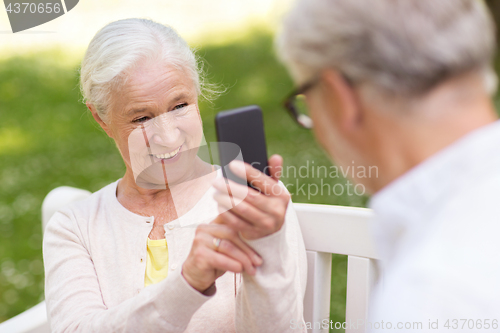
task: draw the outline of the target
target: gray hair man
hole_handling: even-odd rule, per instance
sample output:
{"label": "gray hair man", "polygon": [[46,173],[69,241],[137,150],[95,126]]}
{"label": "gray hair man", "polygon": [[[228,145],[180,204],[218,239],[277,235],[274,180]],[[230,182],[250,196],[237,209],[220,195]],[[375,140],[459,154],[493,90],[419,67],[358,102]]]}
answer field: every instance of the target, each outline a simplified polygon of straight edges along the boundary
{"label": "gray hair man", "polygon": [[[494,24],[482,0],[301,0],[287,17],[277,44],[280,55],[299,88],[287,101],[287,106],[303,127],[313,127],[317,139],[337,164],[378,167],[378,177],[354,179],[373,193],[369,206],[375,210],[374,235],[382,259],[383,287],[379,284],[373,293],[367,327],[378,331],[400,329],[421,331],[450,329],[475,331],[484,328],[497,328],[500,309],[500,206],[497,201],[500,190],[500,127],[491,97],[496,88],[496,79],[492,67],[495,44]],[[296,109],[296,94],[304,94],[312,123]]]}

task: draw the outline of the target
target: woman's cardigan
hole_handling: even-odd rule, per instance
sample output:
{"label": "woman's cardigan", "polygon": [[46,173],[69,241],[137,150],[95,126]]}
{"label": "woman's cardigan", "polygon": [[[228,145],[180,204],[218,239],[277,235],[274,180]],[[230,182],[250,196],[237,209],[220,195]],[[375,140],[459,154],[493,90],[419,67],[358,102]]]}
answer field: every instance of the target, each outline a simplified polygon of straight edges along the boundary
{"label": "woman's cardigan", "polygon": [[43,252],[45,271],[45,294],[49,321],[53,333],[64,332],[218,332],[285,332],[303,322],[303,299],[306,285],[307,269],[305,250],[296,214],[290,201],[283,226],[278,232],[257,240],[246,241],[263,258],[263,265],[258,267],[256,275],[226,273],[216,281],[216,293],[211,296],[205,296],[190,286],[181,274],[182,265],[189,253],[198,223],[210,223],[218,213],[217,204],[213,197],[215,189],[211,187],[190,211],[164,226],[169,252],[169,271],[166,279],[154,285],[144,288],[144,280],[147,251],[147,238],[153,226],[154,217],[144,217],[131,212],[121,205],[116,197],[117,181],[93,194],[85,200],[77,202],[62,209],[51,218],[44,235]]}

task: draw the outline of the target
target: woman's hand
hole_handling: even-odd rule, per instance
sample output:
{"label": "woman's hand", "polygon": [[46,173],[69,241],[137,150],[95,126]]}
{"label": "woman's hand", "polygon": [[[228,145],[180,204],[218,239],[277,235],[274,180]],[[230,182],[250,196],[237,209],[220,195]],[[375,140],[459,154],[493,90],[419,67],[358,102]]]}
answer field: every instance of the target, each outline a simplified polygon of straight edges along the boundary
{"label": "woman's hand", "polygon": [[216,279],[222,275],[227,271],[238,273],[245,272],[253,276],[256,271],[255,267],[262,264],[262,260],[258,254],[242,240],[235,230],[217,221],[218,218],[210,224],[203,224],[198,226],[190,253],[183,265],[182,274],[188,283],[197,290],[203,293],[213,285]]}
{"label": "woman's hand", "polygon": [[[282,186],[278,183],[282,165],[282,158],[278,155],[273,155],[269,160],[270,177],[254,168],[249,164],[238,161],[231,162],[229,166],[232,172],[237,176],[248,181],[257,190],[229,181],[229,187],[231,192],[228,196],[228,190],[225,178],[219,178],[214,181],[214,187],[218,190],[213,198],[218,202],[220,215],[217,222],[221,222],[240,232],[243,237],[250,240],[261,238],[274,233],[281,229],[284,222],[287,208],[290,198],[289,192]],[[234,201],[238,202],[236,206],[232,206]]]}

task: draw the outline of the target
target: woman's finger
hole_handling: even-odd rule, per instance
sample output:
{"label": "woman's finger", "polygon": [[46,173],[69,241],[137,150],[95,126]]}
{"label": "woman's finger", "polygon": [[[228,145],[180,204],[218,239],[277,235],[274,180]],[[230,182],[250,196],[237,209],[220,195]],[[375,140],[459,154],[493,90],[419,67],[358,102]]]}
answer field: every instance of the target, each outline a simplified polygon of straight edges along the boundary
{"label": "woman's finger", "polygon": [[234,245],[248,257],[253,265],[254,266],[258,266],[262,264],[262,260],[258,254],[247,244],[240,238],[239,234],[236,229],[222,223],[222,224],[211,223],[207,225],[207,233],[211,235],[213,242],[213,238],[220,238],[222,243],[222,240],[226,240],[230,242]]}
{"label": "woman's finger", "polygon": [[[238,205],[233,205],[231,201],[224,194],[216,193],[215,193],[213,197],[216,202],[217,202],[219,209],[219,213],[221,213],[229,210],[233,210],[240,206],[240,205],[244,207],[240,208],[239,209],[239,210],[252,209],[252,213],[253,213],[257,214],[258,213],[253,211],[258,211],[258,209],[254,207],[250,204],[248,202],[242,201],[237,204]],[[249,224],[253,225],[253,221],[249,220]],[[260,215],[257,216],[260,217]]]}
{"label": "woman's finger", "polygon": [[231,196],[230,196],[225,193],[221,193],[223,192],[216,191],[213,196],[214,200],[216,200],[219,205],[225,208],[230,209],[236,206],[235,199]]}
{"label": "woman's finger", "polygon": [[[218,216],[221,218],[221,223],[225,224],[233,229],[238,231],[241,235],[247,239],[254,239],[259,238],[260,230],[259,228],[251,226],[251,225],[234,214],[231,213],[231,211],[227,211]],[[262,262],[262,259],[257,255],[259,259],[259,266]],[[240,238],[241,242],[245,244]]]}
{"label": "woman's finger", "polygon": [[241,200],[245,199],[249,194],[253,192],[253,194],[259,194],[259,192],[252,188],[250,188],[246,185],[239,184],[231,180],[221,177],[213,180],[213,185],[217,190],[219,192],[232,197],[237,198]]}
{"label": "woman's finger", "polygon": [[[252,275],[255,274],[255,269],[249,256],[238,247],[233,244],[229,239],[225,238],[219,238],[209,233],[205,233],[205,245],[211,253],[210,257],[216,256],[217,258],[217,254],[221,254],[226,256],[239,263],[240,263],[242,270]],[[228,266],[212,266],[216,269],[224,269],[239,273],[242,271],[235,271],[237,268],[232,261],[225,261],[224,263],[227,265],[233,265],[231,269],[228,269]],[[216,245],[214,240],[216,240],[219,239],[221,240]],[[221,263],[224,261],[218,260],[217,263]]]}
{"label": "woman's finger", "polygon": [[[229,165],[230,170],[237,176],[244,179],[254,187],[258,189],[263,193],[267,195],[272,195],[276,196],[275,192],[276,193],[281,193],[279,182],[275,179],[270,177],[265,174],[254,168],[249,164],[240,161],[234,160]],[[240,167],[242,163],[244,163],[244,168]]]}
{"label": "woman's finger", "polygon": [[[260,266],[263,262],[263,261],[259,254],[251,247],[240,238],[240,233],[250,234],[255,232],[254,228],[249,225],[244,221],[240,219],[235,215],[230,212],[232,211],[228,211],[220,215],[224,221],[225,227],[229,228],[232,232],[230,240],[247,254],[252,260],[254,266]],[[238,232],[233,232],[238,229]]]}
{"label": "woman's finger", "polygon": [[241,273],[244,271],[244,267],[242,263],[224,254],[215,251],[211,251],[211,254],[207,258],[208,264],[212,266],[215,270],[228,271],[236,273]]}
{"label": "woman's finger", "polygon": [[[262,200],[254,200],[255,204],[250,203],[246,199],[235,206],[231,205],[227,197],[217,192],[214,197],[218,204],[219,213],[222,214],[224,212],[229,211],[236,215],[253,228],[261,228],[269,230],[273,228],[275,221],[279,221],[283,219],[289,202],[285,202],[280,198],[270,196],[260,195]],[[239,231],[244,231],[241,229],[236,229]]]}
{"label": "woman's finger", "polygon": [[[276,208],[282,206],[286,207],[288,203],[289,197],[276,197],[264,195],[253,189],[249,188],[246,197],[241,197],[241,194],[245,191],[238,191],[239,187],[247,187],[233,182],[229,180],[230,186],[235,188],[235,195],[231,196],[222,190],[224,182],[214,182],[214,186],[217,190],[213,197],[218,203],[219,205],[225,208],[223,211],[238,207],[241,203],[247,203],[254,207],[259,211],[270,214],[274,214],[276,212]],[[253,224],[260,222],[260,215],[256,220],[248,218],[244,214],[237,214]],[[244,204],[241,209],[246,209]]]}
{"label": "woman's finger", "polygon": [[[223,211],[230,210],[230,212],[236,215],[240,218],[247,222],[249,225],[254,226],[259,225],[261,221],[265,220],[269,217],[261,210],[260,210],[246,201],[242,201],[237,205],[231,208],[229,207],[229,203],[227,199],[223,195],[216,193],[213,198],[218,202],[220,208],[221,206]],[[273,200],[269,200],[271,204]]]}
{"label": "woman's finger", "polygon": [[277,154],[273,154],[268,160],[269,172],[271,177],[277,180],[279,180],[282,174],[283,164],[283,157]]}
{"label": "woman's finger", "polygon": [[250,202],[256,201],[255,198],[261,195],[259,192],[245,185],[238,184],[235,182],[222,178],[217,178],[213,183],[213,187],[216,189],[215,194],[217,197],[219,202],[223,203],[224,206],[228,208],[232,208],[236,206],[244,200],[248,200]]}
{"label": "woman's finger", "polygon": [[241,250],[240,248],[233,244],[234,243],[227,239],[221,239],[219,246],[216,250],[218,252],[224,254],[233,259],[241,263],[243,267],[245,272],[251,275],[254,275],[257,269],[254,267],[252,262],[248,255]]}

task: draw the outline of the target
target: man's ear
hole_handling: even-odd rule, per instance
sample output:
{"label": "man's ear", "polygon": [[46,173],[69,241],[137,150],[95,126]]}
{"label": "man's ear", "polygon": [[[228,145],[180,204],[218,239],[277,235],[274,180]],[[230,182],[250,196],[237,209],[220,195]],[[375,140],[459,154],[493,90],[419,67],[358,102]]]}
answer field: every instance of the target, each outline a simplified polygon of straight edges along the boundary
{"label": "man's ear", "polygon": [[327,97],[328,98],[336,99],[334,103],[337,107],[335,114],[336,122],[340,131],[344,132],[345,135],[349,136],[349,132],[355,130],[362,124],[363,118],[363,112],[356,93],[352,87],[342,75],[337,71],[329,69],[322,73],[323,82],[328,92]]}
{"label": "man's ear", "polygon": [[106,133],[109,137],[113,138],[112,134],[109,127],[102,119],[99,115],[94,105],[89,102],[86,102],[87,109],[88,108],[91,112],[93,117],[96,121]]}

